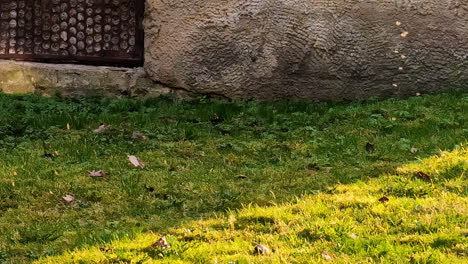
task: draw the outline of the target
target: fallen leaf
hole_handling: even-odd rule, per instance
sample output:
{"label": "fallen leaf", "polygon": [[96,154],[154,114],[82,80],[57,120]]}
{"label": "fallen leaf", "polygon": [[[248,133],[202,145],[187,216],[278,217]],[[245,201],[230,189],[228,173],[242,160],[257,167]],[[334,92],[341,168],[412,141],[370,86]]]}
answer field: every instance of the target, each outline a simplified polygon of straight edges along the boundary
{"label": "fallen leaf", "polygon": [[429,181],[433,178],[431,176],[421,171],[419,171],[415,173],[415,176],[420,179]]}
{"label": "fallen leaf", "polygon": [[215,125],[220,123],[224,122],[224,118],[223,117],[219,117],[219,116],[215,114],[214,116],[210,118],[211,123]]}
{"label": "fallen leaf", "polygon": [[398,119],[396,117],[392,117],[391,119],[392,121],[396,121]]}
{"label": "fallen leaf", "polygon": [[132,138],[144,140],[148,140],[148,137],[146,136],[142,133],[138,131],[134,131],[132,134]]}
{"label": "fallen leaf", "polygon": [[421,96],[421,93],[416,93],[416,96]]}
{"label": "fallen leaf", "polygon": [[254,246],[254,250],[255,254],[262,255],[266,255],[271,253],[270,249],[269,249],[266,247],[260,244],[254,243],[251,244]]}
{"label": "fallen leaf", "polygon": [[103,170],[97,170],[99,171],[94,170],[93,171],[89,171],[89,176],[92,177],[104,177],[108,175],[109,174],[105,171]]}
{"label": "fallen leaf", "polygon": [[396,54],[399,54],[400,51],[398,50],[394,50],[395,55]]}
{"label": "fallen leaf", "polygon": [[384,203],[389,201],[389,198],[385,196],[384,196],[378,200],[379,202]]}
{"label": "fallen leaf", "polygon": [[102,124],[96,129],[92,131],[95,133],[101,133],[108,129],[110,127],[104,124]]}
{"label": "fallen leaf", "polygon": [[325,253],[322,253],[322,257],[326,260],[328,261],[332,260],[332,258],[329,254]]}
{"label": "fallen leaf", "polygon": [[410,149],[410,152],[414,153],[418,152],[418,149],[413,147],[413,148]]}
{"label": "fallen leaf", "polygon": [[110,248],[100,248],[100,251],[106,253],[110,252],[112,249]]}
{"label": "fallen leaf", "polygon": [[316,163],[310,163],[306,165],[306,169],[310,171],[316,171],[320,170],[320,166]]}
{"label": "fallen leaf", "polygon": [[375,149],[374,145],[368,142],[365,147],[366,151],[370,153],[374,152],[375,150]]}
{"label": "fallen leaf", "polygon": [[51,158],[52,159],[56,157],[53,153],[44,153],[42,157],[45,158]]}
{"label": "fallen leaf", "polygon": [[146,186],[145,184],[145,189],[149,192],[154,192],[155,190],[155,188],[150,186]]}
{"label": "fallen leaf", "polygon": [[401,54],[401,59],[406,59],[407,57],[408,56],[402,55]]}
{"label": "fallen leaf", "polygon": [[75,201],[75,197],[71,195],[67,195],[63,197],[62,196],[62,200],[65,204],[69,204]]}
{"label": "fallen leaf", "polygon": [[170,248],[170,246],[165,237],[164,236],[160,238],[157,241],[152,244],[152,247],[158,247],[162,249],[166,249]]}
{"label": "fallen leaf", "polygon": [[130,155],[129,154],[128,158],[132,165],[133,165],[138,168],[145,168],[145,164],[138,158],[136,156]]}
{"label": "fallen leaf", "polygon": [[410,33],[406,31],[404,32],[403,32],[399,35],[402,37],[406,38],[409,34]]}

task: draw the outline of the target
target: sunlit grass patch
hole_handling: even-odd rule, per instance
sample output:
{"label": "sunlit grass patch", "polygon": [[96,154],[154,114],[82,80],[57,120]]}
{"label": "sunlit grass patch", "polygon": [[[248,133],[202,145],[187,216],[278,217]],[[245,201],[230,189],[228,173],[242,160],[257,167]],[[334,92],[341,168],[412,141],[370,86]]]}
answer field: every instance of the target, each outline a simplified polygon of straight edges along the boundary
{"label": "sunlit grass patch", "polygon": [[[468,149],[465,145],[452,152],[442,152],[438,155],[405,165],[398,168],[399,175],[390,175],[350,184],[339,184],[317,193],[298,198],[295,202],[265,207],[249,205],[237,211],[206,220],[192,222],[159,234],[143,234],[134,239],[116,241],[101,248],[95,247],[85,250],[74,251],[61,256],[42,259],[36,263],[123,263],[133,261],[132,263],[321,263],[330,260],[336,263],[466,263],[468,257],[466,253],[467,241],[468,199],[465,194],[453,192],[441,183],[423,181],[413,177],[412,172],[422,170],[433,175],[437,175],[461,166],[456,177],[442,179],[448,183],[462,179],[462,183],[466,185],[466,179],[464,175],[467,171]],[[386,186],[402,183],[411,186],[417,181],[421,189],[429,190],[425,196],[421,197],[410,194],[404,195]],[[252,242],[261,244],[271,249],[271,255],[255,255],[253,249]],[[162,249],[152,245],[162,235],[166,236],[172,248]]]}

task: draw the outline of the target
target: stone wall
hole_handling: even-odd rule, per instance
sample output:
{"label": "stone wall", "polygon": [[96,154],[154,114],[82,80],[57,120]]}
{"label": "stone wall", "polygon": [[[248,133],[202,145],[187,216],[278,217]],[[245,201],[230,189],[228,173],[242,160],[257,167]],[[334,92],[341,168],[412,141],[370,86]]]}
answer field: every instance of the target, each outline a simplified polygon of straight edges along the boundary
{"label": "stone wall", "polygon": [[6,93],[34,93],[49,96],[53,95],[68,96],[80,96],[101,95],[110,97],[129,96],[142,96],[179,95],[177,91],[166,87],[148,78],[146,73],[143,68],[133,68],[101,67],[80,65],[62,64],[49,64],[26,62],[19,62],[0,60],[0,90]]}
{"label": "stone wall", "polygon": [[302,100],[358,99],[374,96],[400,97],[423,93],[435,93],[450,89],[468,89],[468,0],[170,0],[147,0],[145,68],[151,78],[167,85],[198,93],[233,98],[276,99],[286,98]]}
{"label": "stone wall", "polygon": [[309,101],[316,100],[364,99],[372,96],[401,97],[422,93],[436,93],[451,89],[468,90],[468,0],[183,0],[146,0],[145,33],[145,68],[124,68],[62,65],[0,61],[0,89],[6,92],[32,92],[46,95],[57,94],[72,96],[100,94],[107,96],[147,96],[174,95],[178,97],[205,95],[224,98],[265,100],[288,99]]}

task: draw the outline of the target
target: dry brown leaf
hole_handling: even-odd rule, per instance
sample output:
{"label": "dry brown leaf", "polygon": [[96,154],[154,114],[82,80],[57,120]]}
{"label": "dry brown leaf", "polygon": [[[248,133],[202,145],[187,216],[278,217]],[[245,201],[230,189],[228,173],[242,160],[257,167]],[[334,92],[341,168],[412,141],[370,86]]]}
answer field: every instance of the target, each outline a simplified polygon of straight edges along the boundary
{"label": "dry brown leaf", "polygon": [[144,140],[148,140],[148,137],[146,136],[142,133],[138,131],[134,131],[132,134],[132,138]]}
{"label": "dry brown leaf", "polygon": [[95,133],[101,133],[108,129],[110,127],[104,124],[102,124],[96,129],[92,131]]}
{"label": "dry brown leaf", "polygon": [[389,198],[385,196],[383,196],[383,197],[379,199],[379,203],[380,202],[384,203],[389,201]]}
{"label": "dry brown leaf", "polygon": [[69,204],[75,201],[75,197],[71,195],[67,195],[63,197],[62,196],[62,200],[65,204]]}
{"label": "dry brown leaf", "polygon": [[56,150],[55,152],[51,153],[52,152],[43,152],[45,153],[41,156],[44,158],[47,158],[52,159],[52,160],[57,158],[59,154]]}
{"label": "dry brown leaf", "polygon": [[99,171],[94,170],[93,171],[89,171],[89,176],[92,177],[104,177],[108,175],[109,174],[105,171],[103,170],[97,170]]}
{"label": "dry brown leaf", "polygon": [[431,176],[421,171],[418,172],[416,172],[415,175],[417,178],[424,180],[429,181],[433,178]]}
{"label": "dry brown leaf", "polygon": [[145,185],[145,189],[149,192],[154,192],[155,190],[155,188],[154,187]]}
{"label": "dry brown leaf", "polygon": [[325,260],[330,261],[332,260],[332,257],[327,253],[323,252],[322,255],[322,256]]}
{"label": "dry brown leaf", "polygon": [[158,247],[162,249],[166,249],[171,247],[170,246],[165,237],[164,236],[160,238],[157,241],[152,244],[152,247]]}
{"label": "dry brown leaf", "polygon": [[271,253],[270,249],[260,244],[254,243],[251,244],[254,246],[254,252],[259,255],[266,255]]}
{"label": "dry brown leaf", "polygon": [[100,251],[106,253],[110,252],[113,250],[110,248],[100,248]]}
{"label": "dry brown leaf", "polygon": [[132,165],[133,165],[138,168],[145,168],[145,164],[138,158],[136,156],[130,155],[129,154],[128,158]]}

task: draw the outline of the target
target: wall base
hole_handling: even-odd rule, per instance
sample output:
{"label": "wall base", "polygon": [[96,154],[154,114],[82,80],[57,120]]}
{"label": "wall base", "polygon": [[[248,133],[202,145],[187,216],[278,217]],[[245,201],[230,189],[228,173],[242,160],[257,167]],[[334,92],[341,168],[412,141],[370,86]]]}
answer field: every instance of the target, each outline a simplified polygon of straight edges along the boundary
{"label": "wall base", "polygon": [[148,78],[143,68],[126,68],[62,64],[53,64],[11,61],[5,60],[0,60],[0,90],[6,93],[33,93],[48,96],[58,95],[63,97],[88,96],[99,95],[109,97],[124,97],[131,96],[145,97],[172,96],[181,97],[184,92],[175,90],[153,81]]}

